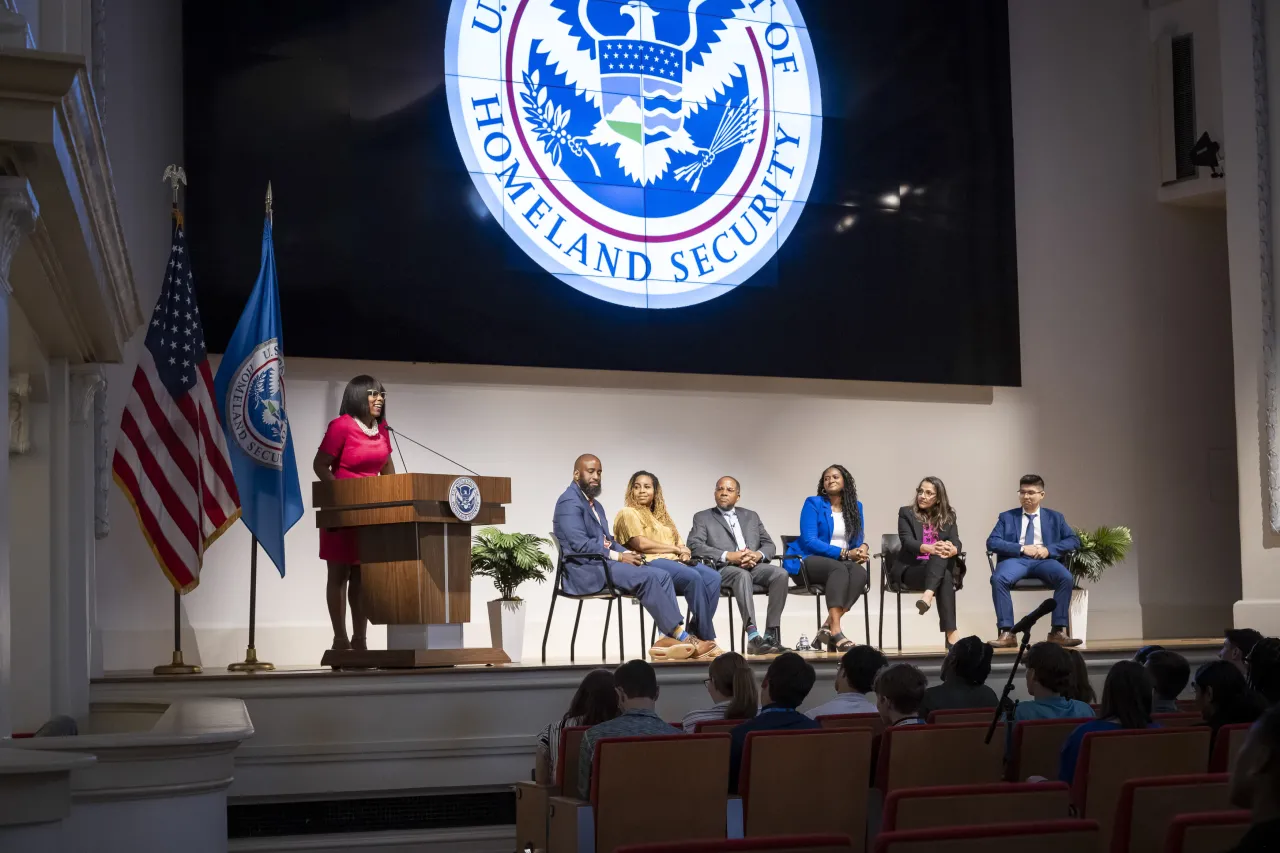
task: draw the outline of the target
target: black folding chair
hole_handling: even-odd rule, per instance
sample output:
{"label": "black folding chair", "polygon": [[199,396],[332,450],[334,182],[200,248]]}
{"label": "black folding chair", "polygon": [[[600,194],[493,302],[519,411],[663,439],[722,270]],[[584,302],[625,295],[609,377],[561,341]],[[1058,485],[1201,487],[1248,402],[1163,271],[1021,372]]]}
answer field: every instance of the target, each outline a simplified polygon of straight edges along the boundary
{"label": "black folding chair", "polygon": [[[566,554],[563,546],[554,535],[550,537],[558,552],[556,572],[552,590],[552,598],[542,645],[542,662],[546,664],[546,651],[556,600],[561,597],[578,602],[573,633],[571,639],[570,660],[575,663],[575,646],[583,604],[586,600],[606,600],[608,604],[602,640],[602,660],[607,660],[606,649],[614,601],[618,603],[617,614],[619,633],[619,644],[620,660],[625,660],[622,599],[635,600],[635,596],[616,587],[613,582],[608,560],[600,554]],[[577,556],[601,562],[606,583],[600,590],[589,594],[571,594],[564,590],[565,556]],[[641,614],[641,640],[643,643],[643,608]]]}
{"label": "black folding chair", "polygon": [[[824,585],[811,582],[805,564],[805,558],[786,554],[790,544],[798,538],[798,536],[781,536],[783,553],[778,556],[779,561],[790,559],[798,559],[800,564],[799,584],[791,587],[788,591],[789,595],[806,596],[814,596],[817,621],[820,626],[824,620],[822,602],[825,592]],[[863,591],[865,634],[866,645],[870,645],[869,597],[870,591],[870,572],[868,568],[868,581]]]}

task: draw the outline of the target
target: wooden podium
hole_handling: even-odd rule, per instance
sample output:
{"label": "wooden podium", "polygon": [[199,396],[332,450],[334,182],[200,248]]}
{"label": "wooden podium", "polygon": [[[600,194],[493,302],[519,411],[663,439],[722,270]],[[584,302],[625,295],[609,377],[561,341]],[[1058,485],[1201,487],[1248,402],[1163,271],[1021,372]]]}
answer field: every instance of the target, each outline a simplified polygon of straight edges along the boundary
{"label": "wooden podium", "polygon": [[450,508],[450,490],[459,476],[439,474],[398,474],[313,483],[313,498],[318,528],[356,528],[362,569],[361,598],[370,623],[388,626],[388,650],[326,650],[321,661],[323,666],[401,668],[506,663],[510,660],[500,648],[462,648],[462,625],[471,619],[471,526],[505,523],[504,504],[510,502],[510,478],[471,476],[479,491],[481,504],[477,516],[463,522]]}

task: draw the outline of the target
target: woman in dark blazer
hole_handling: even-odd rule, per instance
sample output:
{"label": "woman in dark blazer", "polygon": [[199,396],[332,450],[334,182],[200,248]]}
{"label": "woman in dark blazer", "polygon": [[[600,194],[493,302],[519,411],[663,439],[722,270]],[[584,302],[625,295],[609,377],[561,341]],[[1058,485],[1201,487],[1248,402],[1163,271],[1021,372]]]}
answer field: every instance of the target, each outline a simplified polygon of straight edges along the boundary
{"label": "woman in dark blazer", "polygon": [[957,530],[956,515],[949,502],[944,484],[940,479],[931,476],[923,479],[918,486],[914,503],[899,510],[898,529],[901,547],[891,571],[893,581],[924,591],[917,604],[920,615],[927,613],[936,600],[941,631],[945,633],[947,649],[957,640],[955,593],[963,579],[964,567],[959,557],[962,546]]}
{"label": "woman in dark blazer", "polygon": [[855,481],[847,469],[840,465],[832,465],[825,470],[819,480],[816,494],[806,499],[800,514],[800,536],[789,544],[782,564],[796,584],[800,585],[799,574],[802,557],[810,583],[824,585],[828,608],[828,619],[818,628],[810,647],[816,651],[846,652],[855,645],[843,633],[840,622],[843,615],[851,609],[868,584],[868,548],[864,541],[865,525],[862,505],[857,496]]}

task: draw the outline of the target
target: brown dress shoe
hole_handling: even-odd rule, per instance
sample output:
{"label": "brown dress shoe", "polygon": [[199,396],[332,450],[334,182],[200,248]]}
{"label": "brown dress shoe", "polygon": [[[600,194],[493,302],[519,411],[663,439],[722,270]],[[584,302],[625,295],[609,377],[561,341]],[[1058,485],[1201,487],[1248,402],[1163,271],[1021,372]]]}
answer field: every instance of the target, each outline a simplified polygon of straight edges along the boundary
{"label": "brown dress shoe", "polygon": [[1018,646],[1018,641],[1014,634],[1009,631],[1001,631],[997,639],[989,643],[994,648],[1014,648]]}
{"label": "brown dress shoe", "polygon": [[659,637],[648,652],[652,661],[677,661],[692,658],[694,651],[694,647],[689,641],[681,641],[669,636]]}
{"label": "brown dress shoe", "polygon": [[723,650],[713,641],[706,640],[702,640],[690,633],[687,641],[692,644],[694,650],[691,658],[713,658],[723,654]]}
{"label": "brown dress shoe", "polygon": [[1071,638],[1064,630],[1058,629],[1048,633],[1046,640],[1064,647],[1073,647],[1081,645],[1083,641],[1079,639]]}

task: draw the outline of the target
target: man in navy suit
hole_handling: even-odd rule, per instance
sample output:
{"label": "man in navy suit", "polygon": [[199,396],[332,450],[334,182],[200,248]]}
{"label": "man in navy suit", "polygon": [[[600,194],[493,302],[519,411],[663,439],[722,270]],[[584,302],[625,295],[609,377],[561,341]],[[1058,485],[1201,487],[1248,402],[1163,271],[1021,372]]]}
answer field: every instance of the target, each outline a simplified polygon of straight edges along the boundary
{"label": "man in navy suit", "polygon": [[586,595],[598,592],[606,587],[606,565],[616,588],[635,595],[652,617],[663,635],[649,651],[652,660],[680,660],[707,655],[718,650],[715,642],[695,639],[685,630],[671,574],[656,567],[646,566],[644,557],[621,546],[611,536],[606,513],[597,499],[601,492],[602,464],[595,455],[585,454],[575,460],[573,481],[556,502],[552,529],[558,541],[565,564],[564,589],[569,594]]}
{"label": "man in navy suit", "polygon": [[987,549],[997,555],[997,564],[991,580],[999,634],[993,646],[999,648],[1016,647],[1019,641],[1012,632],[1015,620],[1010,591],[1014,584],[1028,576],[1034,577],[1053,587],[1055,604],[1048,641],[1065,646],[1078,646],[1082,641],[1070,637],[1067,631],[1070,599],[1074,583],[1071,573],[1060,561],[1063,556],[1079,548],[1080,541],[1061,513],[1040,506],[1045,496],[1043,479],[1039,475],[1029,474],[1021,477],[1019,492],[1021,507],[1001,514],[986,544]]}

